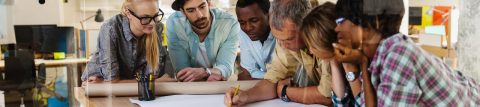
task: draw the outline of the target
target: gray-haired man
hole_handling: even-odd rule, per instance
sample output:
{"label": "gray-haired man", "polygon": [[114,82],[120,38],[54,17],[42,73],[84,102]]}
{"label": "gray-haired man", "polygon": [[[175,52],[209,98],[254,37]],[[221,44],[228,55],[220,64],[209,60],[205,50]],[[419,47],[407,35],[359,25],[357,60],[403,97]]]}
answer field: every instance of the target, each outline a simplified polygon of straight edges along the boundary
{"label": "gray-haired man", "polygon": [[[292,101],[307,104],[314,104],[331,105],[332,103],[329,98],[331,95],[331,75],[329,63],[323,63],[326,61],[317,60],[310,55],[298,33],[298,28],[302,22],[303,18],[310,10],[309,2],[306,0],[274,0],[270,9],[270,26],[272,34],[277,38],[277,44],[273,55],[271,64],[267,64],[267,72],[264,77],[264,79],[259,82],[251,89],[244,91],[239,91],[236,96],[232,96],[235,92],[235,88],[232,88],[226,92],[224,104],[228,105],[231,104],[235,106],[241,106],[245,104],[255,102],[272,99],[279,98],[287,102]],[[290,83],[292,77],[294,81]]]}

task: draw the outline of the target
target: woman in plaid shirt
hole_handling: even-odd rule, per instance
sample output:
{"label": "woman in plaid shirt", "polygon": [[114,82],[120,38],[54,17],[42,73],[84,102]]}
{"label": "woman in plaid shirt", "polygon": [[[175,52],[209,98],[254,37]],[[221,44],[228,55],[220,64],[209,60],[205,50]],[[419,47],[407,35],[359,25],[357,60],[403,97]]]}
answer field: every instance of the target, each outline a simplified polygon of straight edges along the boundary
{"label": "woman in plaid shirt", "polygon": [[[332,44],[335,49],[335,59],[340,62],[345,63],[352,63],[355,65],[361,65],[359,70],[345,69],[346,76],[348,83],[339,78],[346,78],[341,75],[340,70],[332,70],[333,86],[333,93],[332,100],[336,106],[463,106],[480,106],[480,85],[472,79],[464,76],[459,72],[454,70],[440,60],[439,58],[428,53],[418,46],[408,37],[398,32],[399,28],[404,12],[403,0],[390,0],[386,1],[372,0],[338,0],[337,5],[337,12],[339,16],[335,30],[338,34],[338,43]],[[351,95],[345,93],[353,93],[354,98],[346,98]],[[321,50],[322,47],[308,46]],[[315,43],[323,43],[321,42],[312,42]],[[304,40],[308,41],[308,37]]]}

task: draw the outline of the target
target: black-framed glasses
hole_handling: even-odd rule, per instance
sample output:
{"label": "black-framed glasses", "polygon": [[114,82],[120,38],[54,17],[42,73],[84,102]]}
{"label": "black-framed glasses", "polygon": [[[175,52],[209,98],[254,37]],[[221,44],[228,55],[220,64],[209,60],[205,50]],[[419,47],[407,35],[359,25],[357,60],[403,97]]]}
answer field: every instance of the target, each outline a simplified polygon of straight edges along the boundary
{"label": "black-framed glasses", "polygon": [[164,13],[160,8],[159,11],[155,16],[151,17],[141,17],[137,16],[134,12],[129,9],[127,9],[133,16],[140,20],[140,21],[142,25],[145,25],[149,24],[152,20],[156,23],[158,23],[163,19]]}
{"label": "black-framed glasses", "polygon": [[341,17],[335,20],[335,21],[337,25],[338,25],[342,24],[345,20],[345,18]]}

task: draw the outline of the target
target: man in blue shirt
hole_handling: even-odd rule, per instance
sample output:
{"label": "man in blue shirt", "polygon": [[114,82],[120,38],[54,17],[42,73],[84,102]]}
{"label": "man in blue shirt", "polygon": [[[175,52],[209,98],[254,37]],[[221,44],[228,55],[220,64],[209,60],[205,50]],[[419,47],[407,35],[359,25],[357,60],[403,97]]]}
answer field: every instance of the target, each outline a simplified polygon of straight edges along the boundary
{"label": "man in blue shirt", "polygon": [[242,71],[239,75],[239,79],[245,80],[252,79],[262,79],[266,71],[266,64],[271,62],[271,55],[274,51],[276,40],[274,36],[270,33],[270,29],[268,21],[269,20],[268,13],[270,6],[270,2],[267,0],[238,0],[236,5],[236,9],[237,17],[241,27],[242,31],[240,34],[240,59],[241,63]]}
{"label": "man in blue shirt", "polygon": [[168,18],[167,25],[168,50],[176,73],[177,80],[184,82],[209,80],[210,81],[215,81],[224,80],[234,73],[234,63],[238,49],[239,41],[238,35],[241,29],[238,22],[234,16],[218,9],[210,9],[211,4],[206,0],[175,0],[171,7],[177,11]]}

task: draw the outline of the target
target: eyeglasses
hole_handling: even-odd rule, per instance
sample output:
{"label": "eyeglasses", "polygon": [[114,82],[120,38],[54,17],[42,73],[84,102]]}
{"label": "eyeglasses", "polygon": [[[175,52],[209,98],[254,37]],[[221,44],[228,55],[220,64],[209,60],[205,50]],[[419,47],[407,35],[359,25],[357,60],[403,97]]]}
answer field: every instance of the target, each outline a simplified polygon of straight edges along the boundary
{"label": "eyeglasses", "polygon": [[155,16],[151,17],[141,17],[137,16],[134,12],[129,9],[127,10],[131,13],[132,13],[133,16],[140,20],[140,21],[142,25],[146,25],[149,24],[153,19],[155,23],[158,23],[159,22],[163,19],[164,13],[160,8],[158,14],[157,12]]}
{"label": "eyeglasses", "polygon": [[337,25],[338,25],[342,24],[345,20],[345,18],[341,17],[335,20],[335,21]]}

